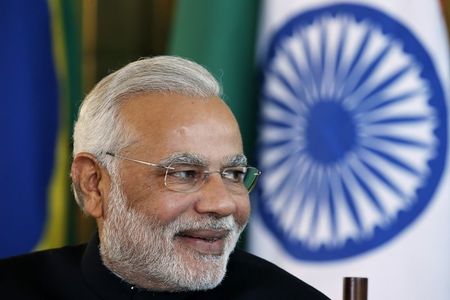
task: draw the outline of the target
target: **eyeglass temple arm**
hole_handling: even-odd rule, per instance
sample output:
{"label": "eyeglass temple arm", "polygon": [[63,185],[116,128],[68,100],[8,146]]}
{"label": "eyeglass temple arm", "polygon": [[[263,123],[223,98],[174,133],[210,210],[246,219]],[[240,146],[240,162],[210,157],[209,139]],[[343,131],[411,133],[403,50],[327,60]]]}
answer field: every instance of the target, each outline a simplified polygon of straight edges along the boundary
{"label": "eyeglass temple arm", "polygon": [[121,159],[138,163],[154,167],[169,169],[174,169],[169,167],[168,167],[160,165],[160,164],[153,163],[140,160],[130,158],[126,157],[116,154],[110,152],[106,152],[106,155],[109,155],[113,157]]}

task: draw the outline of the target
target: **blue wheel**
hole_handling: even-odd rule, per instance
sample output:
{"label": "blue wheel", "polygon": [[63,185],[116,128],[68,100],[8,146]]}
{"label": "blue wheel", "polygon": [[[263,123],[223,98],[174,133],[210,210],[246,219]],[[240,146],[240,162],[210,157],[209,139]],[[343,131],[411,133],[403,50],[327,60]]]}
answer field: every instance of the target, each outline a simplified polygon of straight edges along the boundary
{"label": "blue wheel", "polygon": [[288,22],[274,35],[263,68],[264,78],[258,159],[263,175],[256,195],[259,213],[267,226],[291,255],[302,260],[334,260],[356,255],[382,245],[397,235],[419,217],[430,202],[441,178],[446,159],[447,143],[447,111],[442,86],[430,56],[415,36],[400,23],[379,11],[361,5],[334,5],[306,12],[296,16]]}

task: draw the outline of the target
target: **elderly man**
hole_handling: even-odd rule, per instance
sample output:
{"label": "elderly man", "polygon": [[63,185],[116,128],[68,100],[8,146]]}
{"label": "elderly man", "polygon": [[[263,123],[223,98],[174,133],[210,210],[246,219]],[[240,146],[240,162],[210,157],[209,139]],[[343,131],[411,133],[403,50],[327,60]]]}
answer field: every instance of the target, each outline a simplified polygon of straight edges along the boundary
{"label": "elderly man", "polygon": [[6,295],[13,299],[327,299],[323,294],[266,261],[241,251],[233,251],[237,241],[248,220],[250,207],[248,194],[256,182],[259,172],[256,168],[248,166],[244,154],[238,125],[230,110],[220,97],[220,89],[215,79],[202,67],[192,62],[176,57],[162,56],[133,62],[103,79],[83,101],[74,132],[74,156],[71,173],[76,200],[83,211],[97,220],[98,234],[86,245],[45,251],[0,261],[0,295]]}

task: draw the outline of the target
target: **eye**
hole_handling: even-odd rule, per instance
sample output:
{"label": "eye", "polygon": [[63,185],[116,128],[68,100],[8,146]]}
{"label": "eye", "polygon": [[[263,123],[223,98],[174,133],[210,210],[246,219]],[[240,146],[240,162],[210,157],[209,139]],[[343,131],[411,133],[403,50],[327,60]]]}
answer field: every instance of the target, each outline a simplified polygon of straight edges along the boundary
{"label": "eye", "polygon": [[169,166],[172,168],[167,171],[167,176],[171,177],[173,180],[184,181],[193,181],[197,180],[201,177],[203,172],[202,171],[203,167],[195,165],[183,164],[179,165],[173,165]]}
{"label": "eye", "polygon": [[223,178],[235,183],[243,183],[247,170],[247,168],[245,167],[233,167],[231,168],[225,168],[221,173]]}

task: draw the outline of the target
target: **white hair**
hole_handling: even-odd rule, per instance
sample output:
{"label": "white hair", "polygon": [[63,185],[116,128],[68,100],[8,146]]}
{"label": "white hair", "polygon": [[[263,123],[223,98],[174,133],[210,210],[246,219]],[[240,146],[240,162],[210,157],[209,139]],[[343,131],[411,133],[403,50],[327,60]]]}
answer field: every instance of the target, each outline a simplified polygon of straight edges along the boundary
{"label": "white hair", "polygon": [[[121,120],[119,114],[120,105],[124,102],[133,100],[131,95],[151,93],[178,94],[203,98],[220,97],[221,93],[220,86],[214,77],[203,67],[196,63],[179,57],[169,56],[159,56],[151,58],[146,58],[131,63],[102,79],[85,98],[80,108],[78,118],[74,126],[73,143],[74,141],[73,155],[83,152],[87,152],[96,156],[99,162],[107,168],[108,172],[115,173],[116,167],[112,159],[105,155],[105,152],[118,152],[130,144],[133,135]],[[76,200],[80,207],[83,208],[83,201],[78,186],[74,182],[73,187]]]}

